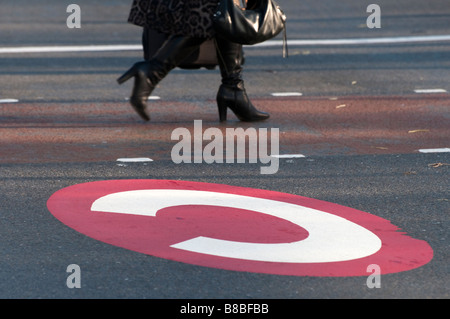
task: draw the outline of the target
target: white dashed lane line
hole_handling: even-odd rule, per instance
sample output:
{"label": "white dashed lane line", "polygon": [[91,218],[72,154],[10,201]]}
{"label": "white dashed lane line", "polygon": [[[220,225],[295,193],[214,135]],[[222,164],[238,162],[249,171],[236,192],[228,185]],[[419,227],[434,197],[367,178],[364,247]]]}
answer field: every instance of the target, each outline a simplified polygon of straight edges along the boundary
{"label": "white dashed lane line", "polygon": [[434,148],[432,149],[419,149],[419,152],[424,153],[439,153],[450,152],[450,148]]}
{"label": "white dashed lane line", "polygon": [[425,94],[442,93],[446,93],[448,92],[444,89],[436,88],[432,89],[417,89],[413,91],[416,93],[421,94]]}
{"label": "white dashed lane line", "polygon": [[19,102],[19,100],[17,99],[0,99],[0,104],[15,103]]}
{"label": "white dashed lane line", "polygon": [[300,158],[305,158],[306,156],[302,154],[282,154],[278,155],[271,155],[272,157],[285,159]]}
{"label": "white dashed lane line", "polygon": [[298,96],[302,96],[303,94],[299,92],[275,92],[270,94],[275,97],[287,97]]}
{"label": "white dashed lane line", "polygon": [[141,163],[152,162],[153,160],[149,158],[143,157],[139,158],[121,158],[117,159],[117,162],[124,163]]}

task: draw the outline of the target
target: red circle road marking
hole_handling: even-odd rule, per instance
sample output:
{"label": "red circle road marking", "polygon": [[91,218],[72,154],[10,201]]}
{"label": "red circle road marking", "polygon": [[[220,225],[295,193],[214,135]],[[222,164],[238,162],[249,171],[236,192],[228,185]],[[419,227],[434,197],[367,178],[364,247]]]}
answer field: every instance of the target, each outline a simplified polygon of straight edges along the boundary
{"label": "red circle road marking", "polygon": [[51,196],[47,204],[50,212],[64,224],[88,236],[106,243],[154,256],[192,264],[230,270],[296,276],[368,276],[367,265],[376,264],[380,266],[382,274],[400,272],[416,268],[426,264],[433,258],[433,252],[428,243],[408,236],[387,220],[358,210],[331,203],[295,195],[271,191],[225,185],[183,181],[155,180],[109,180],[74,185],[60,190]]}

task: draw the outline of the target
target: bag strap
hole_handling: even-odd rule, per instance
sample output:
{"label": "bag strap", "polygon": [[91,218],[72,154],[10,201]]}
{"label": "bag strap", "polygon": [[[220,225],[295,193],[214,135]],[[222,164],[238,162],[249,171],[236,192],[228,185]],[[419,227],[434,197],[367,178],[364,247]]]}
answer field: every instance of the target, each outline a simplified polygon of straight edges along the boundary
{"label": "bag strap", "polygon": [[287,23],[283,22],[283,27],[284,25],[283,32],[283,58],[287,58],[288,56],[288,48],[287,37],[286,24]]}

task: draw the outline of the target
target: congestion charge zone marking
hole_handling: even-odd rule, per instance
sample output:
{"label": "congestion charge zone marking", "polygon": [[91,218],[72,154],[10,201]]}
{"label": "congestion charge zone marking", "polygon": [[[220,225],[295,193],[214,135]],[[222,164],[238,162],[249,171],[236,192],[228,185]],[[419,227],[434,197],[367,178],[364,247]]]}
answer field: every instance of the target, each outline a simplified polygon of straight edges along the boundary
{"label": "congestion charge zone marking", "polygon": [[47,205],[50,212],[64,224],[96,240],[144,254],[195,265],[237,271],[296,276],[367,276],[367,265],[378,264],[383,274],[405,271],[427,264],[433,258],[433,249],[424,241],[412,238],[386,220],[371,214],[336,204],[286,193],[227,185],[184,181],[160,180],[107,180],[74,185],[60,190],[49,198]]}

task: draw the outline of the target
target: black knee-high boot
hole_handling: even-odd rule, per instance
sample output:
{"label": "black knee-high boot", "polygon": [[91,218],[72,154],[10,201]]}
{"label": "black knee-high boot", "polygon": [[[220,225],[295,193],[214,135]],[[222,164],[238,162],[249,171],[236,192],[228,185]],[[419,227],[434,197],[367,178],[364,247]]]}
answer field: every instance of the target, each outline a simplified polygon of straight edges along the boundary
{"label": "black knee-high boot", "polygon": [[117,80],[120,85],[134,76],[134,85],[130,99],[130,103],[136,112],[145,120],[151,120],[146,111],[148,97],[149,97],[156,86],[168,73],[182,62],[184,58],[193,52],[205,40],[201,38],[194,38],[182,36],[171,36],[167,40],[150,60],[136,63]]}
{"label": "black knee-high boot", "polygon": [[256,109],[249,99],[246,92],[241,74],[242,72],[242,45],[231,42],[217,35],[216,38],[218,60],[222,79],[222,83],[217,94],[217,102],[220,121],[226,121],[227,115],[227,108],[230,108],[237,117],[242,121],[248,121],[248,122],[265,120],[269,118],[269,114]]}

